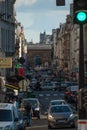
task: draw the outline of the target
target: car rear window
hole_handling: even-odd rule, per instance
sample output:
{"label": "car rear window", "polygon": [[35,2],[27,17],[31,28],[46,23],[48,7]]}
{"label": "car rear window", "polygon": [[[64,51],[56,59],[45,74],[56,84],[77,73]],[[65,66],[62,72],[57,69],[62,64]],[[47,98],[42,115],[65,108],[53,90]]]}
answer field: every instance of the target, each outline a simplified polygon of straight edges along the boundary
{"label": "car rear window", "polygon": [[52,107],[51,110],[52,114],[53,113],[66,112],[70,112],[70,110],[68,106],[54,106],[56,107]]}
{"label": "car rear window", "polygon": [[56,102],[51,102],[51,105],[58,105],[65,104],[65,102],[63,101],[54,101]]}

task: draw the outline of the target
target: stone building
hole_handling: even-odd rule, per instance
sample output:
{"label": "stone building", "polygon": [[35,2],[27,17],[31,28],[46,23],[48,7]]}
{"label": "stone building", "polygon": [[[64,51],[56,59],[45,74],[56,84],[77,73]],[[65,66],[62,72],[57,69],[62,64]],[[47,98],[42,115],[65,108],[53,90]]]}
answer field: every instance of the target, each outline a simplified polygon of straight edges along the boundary
{"label": "stone building", "polygon": [[[14,9],[14,5],[16,0],[0,0],[0,57],[3,58],[3,59],[8,57],[13,58],[15,53],[15,22],[14,15],[15,17]],[[11,68],[7,68],[9,69],[5,68],[5,69],[0,68],[0,102],[3,102],[5,98],[6,90],[5,84],[2,84],[1,78],[2,79],[3,77],[5,81],[5,77],[10,75],[10,73],[14,70]]]}
{"label": "stone building", "polygon": [[[15,51],[15,23],[14,14],[15,16],[14,9],[14,5],[16,0],[8,0],[10,1],[6,0],[1,0],[0,3],[0,57],[12,57],[10,58],[14,57]],[[9,73],[13,70],[9,69],[11,70],[5,69],[0,69],[1,75],[6,76],[4,75],[9,75]]]}
{"label": "stone building", "polygon": [[41,66],[50,66],[51,64],[51,60],[52,60],[51,56],[52,50],[52,46],[49,44],[42,44],[38,43],[36,44],[28,44],[27,57],[28,64],[30,67]]}
{"label": "stone building", "polygon": [[60,28],[57,34],[57,41],[56,46],[59,46],[55,48],[59,49],[57,50],[59,51],[55,51],[57,52],[56,56],[57,54],[58,62],[58,68],[67,68],[69,71],[70,67],[70,31],[71,27],[70,20],[70,16],[68,15],[67,14],[66,23],[60,24]]}
{"label": "stone building", "polygon": [[25,37],[24,30],[23,26],[21,25],[22,24],[16,21],[15,25],[16,23],[15,34],[15,49],[16,47],[15,55],[15,59],[20,59],[18,58],[22,57],[26,58],[27,50],[27,45]]}

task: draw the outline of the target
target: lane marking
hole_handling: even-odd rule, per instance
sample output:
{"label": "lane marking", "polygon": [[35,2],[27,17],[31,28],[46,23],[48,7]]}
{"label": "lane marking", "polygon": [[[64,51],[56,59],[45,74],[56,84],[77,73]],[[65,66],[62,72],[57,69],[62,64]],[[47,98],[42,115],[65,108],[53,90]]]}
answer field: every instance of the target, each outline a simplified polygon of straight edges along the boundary
{"label": "lane marking", "polygon": [[37,125],[39,126],[35,125],[37,126],[25,127],[28,128],[38,128],[47,127],[47,125]]}

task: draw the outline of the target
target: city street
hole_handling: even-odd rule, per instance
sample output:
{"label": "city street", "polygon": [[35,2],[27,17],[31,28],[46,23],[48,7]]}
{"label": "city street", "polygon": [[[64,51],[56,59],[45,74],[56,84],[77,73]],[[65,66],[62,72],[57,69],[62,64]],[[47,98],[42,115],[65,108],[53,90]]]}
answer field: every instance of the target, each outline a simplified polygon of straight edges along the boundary
{"label": "city street", "polygon": [[[41,119],[37,120],[39,119],[33,119],[32,124],[32,126],[31,127],[27,127],[26,130],[48,130],[47,123],[46,116],[42,116]],[[58,130],[77,130],[77,128],[58,128]],[[52,128],[51,130],[53,130]]]}
{"label": "city street", "polygon": [[[63,128],[55,128],[61,130],[87,130],[87,0],[25,0],[0,0],[0,130],[47,130],[59,126]],[[69,128],[65,128],[65,126],[70,126]]]}
{"label": "city street", "polygon": [[[59,91],[35,91],[33,92],[36,98],[38,98],[41,104],[41,113],[44,114],[47,112],[48,106],[50,101],[53,100],[60,99],[64,99],[64,92],[62,91],[63,92]],[[71,107],[73,107],[73,108],[75,107],[71,104],[70,103]]]}
{"label": "city street", "polygon": [[[49,101],[53,99],[63,99],[64,97],[64,96],[63,92],[53,91],[52,90],[49,94],[49,91],[34,91],[34,93],[39,100],[41,104],[41,114],[42,112],[41,117],[40,119],[34,118],[32,120],[32,126],[31,127],[27,127],[26,130],[48,130],[47,117],[47,115],[45,115],[47,111],[47,108],[49,104]],[[65,128],[58,128],[58,130],[62,130],[60,129],[65,130],[77,130],[77,128],[67,128],[63,127]]]}

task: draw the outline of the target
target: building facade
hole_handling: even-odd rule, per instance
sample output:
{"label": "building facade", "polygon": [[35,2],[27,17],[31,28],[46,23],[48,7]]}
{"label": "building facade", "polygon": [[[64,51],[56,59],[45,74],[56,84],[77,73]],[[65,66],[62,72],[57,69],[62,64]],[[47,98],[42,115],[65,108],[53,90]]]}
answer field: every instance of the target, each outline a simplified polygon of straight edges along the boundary
{"label": "building facade", "polygon": [[42,44],[39,43],[35,44],[28,44],[27,57],[28,64],[30,67],[41,66],[47,66],[47,67],[51,65],[51,60],[52,60],[51,56],[52,50],[52,46],[49,44]]}

